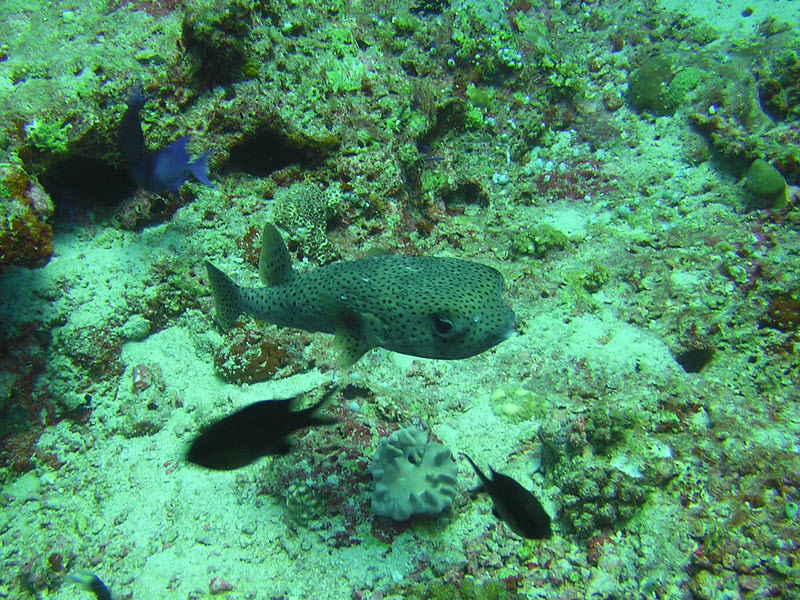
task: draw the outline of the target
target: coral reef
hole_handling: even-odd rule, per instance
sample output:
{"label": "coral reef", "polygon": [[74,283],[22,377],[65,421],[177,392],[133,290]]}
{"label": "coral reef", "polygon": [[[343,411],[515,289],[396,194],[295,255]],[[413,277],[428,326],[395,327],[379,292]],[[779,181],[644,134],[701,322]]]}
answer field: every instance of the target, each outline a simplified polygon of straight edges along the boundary
{"label": "coral reef", "polygon": [[[798,591],[797,506],[800,496],[797,439],[800,218],[797,208],[800,86],[797,17],[784,2],[755,3],[742,13],[737,4],[682,2],[681,10],[666,10],[665,3],[441,0],[406,3],[123,0],[72,3],[0,1],[0,237],[3,323],[0,356],[0,563],[0,596],[70,598],[67,576],[81,567],[104,569],[116,598],[234,594],[243,597],[373,598],[650,598],[797,597]],[[375,245],[401,254],[468,258],[502,270],[517,317],[515,332],[504,344],[467,361],[424,361],[377,350],[348,372],[336,369],[329,346],[302,332],[272,330],[247,321],[222,336],[214,328],[204,258],[251,275],[239,262],[258,263],[260,223],[278,220],[294,253],[307,263],[360,257]],[[523,542],[494,519],[477,517],[465,494],[453,494],[451,509],[401,522],[374,516],[369,461],[382,439],[409,425],[439,435],[532,477],[559,526],[547,542]],[[220,478],[185,467],[178,458],[195,423],[231,398],[309,389],[337,376],[343,392],[326,408],[340,423],[297,433],[291,453]],[[214,148],[213,189],[187,187],[179,199],[138,194],[121,162],[115,138],[125,101],[138,81],[152,99],[140,116],[150,150],[191,133],[201,148]],[[760,190],[786,191],[785,205]],[[47,263],[53,226],[57,255]],[[704,10],[729,12],[712,22]],[[317,577],[296,577],[298,564]]]}
{"label": "coral reef", "polygon": [[251,321],[240,323],[226,334],[222,344],[215,348],[213,359],[217,373],[225,380],[238,384],[248,384],[265,381],[269,379],[285,377],[308,368],[308,359],[304,352],[311,342],[309,336],[293,333],[289,334],[279,328],[259,325]]}
{"label": "coral reef", "polygon": [[38,384],[39,379],[45,371],[50,338],[43,335],[36,323],[30,323],[22,327],[17,336],[4,338],[0,358],[0,435],[0,464],[10,467],[13,472],[20,473],[31,470],[35,466],[36,443],[44,427],[52,425],[63,417],[63,410],[59,410],[50,390]]}
{"label": "coral reef", "polygon": [[114,220],[121,229],[136,230],[148,225],[156,224],[167,220],[175,214],[182,204],[180,197],[175,197],[171,195],[159,196],[140,189],[135,191],[132,195],[121,202],[115,209]]}
{"label": "coral reef", "polygon": [[753,44],[752,51],[762,57],[757,61],[750,61],[740,58],[727,65],[715,58],[708,61],[706,70],[715,72],[714,76],[705,79],[699,87],[691,104],[691,118],[698,128],[708,136],[715,149],[739,165],[748,164],[754,160],[767,158],[783,175],[790,184],[800,183],[800,156],[796,150],[800,134],[796,110],[797,102],[787,104],[787,99],[798,97],[798,84],[800,37],[796,31],[781,31],[774,34],[768,34]]}
{"label": "coral reef", "polygon": [[346,386],[343,390],[343,398],[350,398],[347,406],[333,406],[328,409],[338,420],[337,426],[314,429],[299,437],[294,458],[277,458],[262,484],[260,493],[275,496],[286,509],[292,527],[312,529],[318,532],[331,548],[341,548],[364,544],[372,538],[388,543],[406,528],[378,518],[372,519],[370,504],[372,481],[369,472],[369,456],[373,445],[383,436],[388,436],[397,427],[369,416],[359,409],[357,399],[372,400],[373,396],[369,389]]}
{"label": "coral reef", "polygon": [[560,482],[562,493],[561,500],[562,504],[561,515],[577,534],[585,537],[608,530],[617,530],[638,511],[648,496],[651,487],[639,479],[615,469],[598,465],[589,466],[582,465],[566,474]]}
{"label": "coral reef", "polygon": [[314,183],[296,183],[288,188],[280,188],[275,191],[274,218],[276,223],[282,226],[289,233],[288,244],[297,246],[299,255],[321,263],[328,262],[337,256],[336,249],[329,244],[326,233],[328,223],[339,211],[343,210],[343,193],[337,185],[322,190]]}
{"label": "coral reef", "polygon": [[524,598],[525,594],[517,592],[516,587],[512,578],[506,581],[479,581],[473,578],[467,578],[457,584],[450,582],[436,582],[423,584],[403,589],[403,598],[410,600],[510,600],[516,598]]}
{"label": "coral reef", "polygon": [[195,0],[188,3],[181,22],[181,40],[188,53],[197,78],[209,87],[226,84],[253,76],[257,73],[257,68],[249,62],[251,52],[249,38],[256,16],[254,8],[258,4],[244,0]]}

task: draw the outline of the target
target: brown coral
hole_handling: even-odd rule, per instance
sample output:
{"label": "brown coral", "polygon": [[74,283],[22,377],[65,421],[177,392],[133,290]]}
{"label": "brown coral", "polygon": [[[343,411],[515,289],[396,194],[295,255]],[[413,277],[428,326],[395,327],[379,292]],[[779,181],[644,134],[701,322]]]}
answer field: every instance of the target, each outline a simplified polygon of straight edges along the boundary
{"label": "brown coral", "polygon": [[306,362],[303,358],[303,351],[309,342],[294,335],[290,339],[279,334],[265,334],[252,324],[236,326],[227,336],[225,343],[215,352],[214,363],[218,374],[224,379],[237,384],[262,382],[277,376],[284,377],[295,373],[307,367]]}
{"label": "brown coral", "polygon": [[46,264],[53,252],[52,229],[45,221],[53,212],[53,203],[49,196],[35,180],[30,177],[20,164],[5,163],[0,166],[0,218],[0,269],[12,264],[28,267],[38,267]]}
{"label": "brown coral", "polygon": [[26,212],[24,215],[7,219],[0,234],[0,268],[13,264],[28,267],[40,267],[47,263],[53,252],[52,229],[48,224],[38,221],[31,212]]}

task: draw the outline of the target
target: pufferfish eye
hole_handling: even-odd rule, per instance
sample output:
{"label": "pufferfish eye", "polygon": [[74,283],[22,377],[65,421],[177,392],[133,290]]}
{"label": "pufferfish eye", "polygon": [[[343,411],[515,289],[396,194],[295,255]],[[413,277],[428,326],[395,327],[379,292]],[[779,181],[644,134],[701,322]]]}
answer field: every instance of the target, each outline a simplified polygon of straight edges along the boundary
{"label": "pufferfish eye", "polygon": [[437,315],[432,315],[431,320],[432,329],[435,335],[444,339],[449,339],[453,337],[457,334],[457,330],[455,324],[447,314],[435,314]]}

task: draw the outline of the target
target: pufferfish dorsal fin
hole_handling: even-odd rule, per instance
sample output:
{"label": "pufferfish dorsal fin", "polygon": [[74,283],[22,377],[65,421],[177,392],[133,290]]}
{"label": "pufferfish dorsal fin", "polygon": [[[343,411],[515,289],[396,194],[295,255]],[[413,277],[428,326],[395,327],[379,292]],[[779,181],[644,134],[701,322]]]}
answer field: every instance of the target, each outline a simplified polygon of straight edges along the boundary
{"label": "pufferfish dorsal fin", "polygon": [[364,254],[364,258],[372,258],[390,255],[393,254],[389,250],[379,247],[370,247]]}
{"label": "pufferfish dorsal fin", "polygon": [[264,227],[262,235],[262,243],[259,261],[259,273],[261,281],[265,286],[281,285],[293,280],[294,274],[291,263],[291,258],[281,235],[274,225],[267,223]]}

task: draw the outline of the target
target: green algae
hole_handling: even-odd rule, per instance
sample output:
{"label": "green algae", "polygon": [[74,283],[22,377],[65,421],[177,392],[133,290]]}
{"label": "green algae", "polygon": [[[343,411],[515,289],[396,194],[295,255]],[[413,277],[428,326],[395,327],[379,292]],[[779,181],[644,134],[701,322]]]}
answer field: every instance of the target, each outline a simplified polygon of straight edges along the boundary
{"label": "green algae", "polygon": [[256,3],[249,0],[194,0],[187,3],[182,22],[182,42],[194,59],[194,67],[198,76],[209,85],[223,84],[253,76],[258,73],[258,66],[250,61],[250,44],[248,39],[254,24]]}
{"label": "green algae", "polygon": [[567,248],[569,244],[569,239],[563,232],[546,223],[542,223],[515,233],[511,238],[511,251],[517,255],[528,255],[538,258],[543,258],[549,254]]}
{"label": "green algae", "polygon": [[674,76],[672,61],[666,56],[658,55],[646,59],[638,68],[631,72],[628,83],[628,98],[631,105],[636,111],[643,112],[647,111],[659,116],[666,116],[673,115],[678,107],[675,97],[668,93],[668,87]]}
{"label": "green algae", "polygon": [[780,172],[773,166],[762,159],[757,159],[751,165],[746,174],[744,182],[745,188],[751,195],[749,201],[751,208],[779,208],[786,205],[786,183]]}
{"label": "green algae", "polygon": [[490,89],[484,88],[479,88],[473,85],[467,86],[466,95],[467,97],[474,106],[480,108],[487,110],[491,110],[494,93]]}
{"label": "green algae", "polygon": [[407,600],[508,600],[524,596],[510,589],[506,582],[498,580],[477,581],[471,578],[466,578],[459,584],[452,582],[443,582],[437,581],[427,584],[422,584],[414,588],[404,590],[403,597]]}
{"label": "green algae", "polygon": [[66,154],[70,148],[71,134],[73,127],[71,123],[49,121],[35,119],[26,125],[26,141],[39,150],[45,152],[56,154]]}

